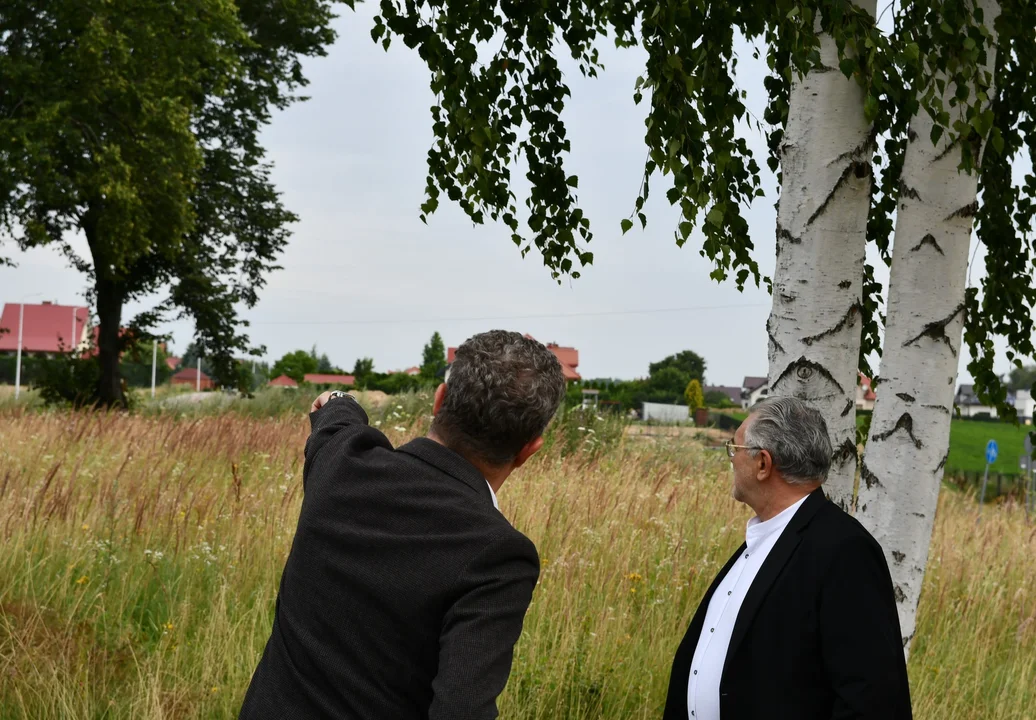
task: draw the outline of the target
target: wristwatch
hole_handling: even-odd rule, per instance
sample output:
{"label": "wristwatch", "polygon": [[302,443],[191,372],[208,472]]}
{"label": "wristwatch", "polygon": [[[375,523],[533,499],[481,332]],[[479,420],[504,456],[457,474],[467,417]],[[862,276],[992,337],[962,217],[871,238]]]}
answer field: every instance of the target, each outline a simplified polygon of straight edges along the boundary
{"label": "wristwatch", "polygon": [[330,391],[328,399],[351,397],[347,392],[339,390]]}

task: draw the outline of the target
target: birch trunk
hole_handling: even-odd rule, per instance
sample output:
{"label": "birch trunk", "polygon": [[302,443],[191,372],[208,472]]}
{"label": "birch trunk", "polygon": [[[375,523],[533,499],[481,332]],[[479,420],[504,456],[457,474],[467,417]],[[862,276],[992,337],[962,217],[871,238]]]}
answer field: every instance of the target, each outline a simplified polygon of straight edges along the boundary
{"label": "birch trunk", "polygon": [[[977,175],[959,172],[960,152],[943,136],[938,144],[931,143],[932,118],[922,109],[913,117],[903,168],[889,288],[885,337],[880,379],[857,500],[857,517],[883,546],[893,579],[906,652],[916,629],[916,612],[926,567],[939,490],[948,453],[950,423],[962,339],[966,277],[973,218],[977,210]],[[992,31],[999,4],[981,0],[985,25]],[[947,107],[956,87],[947,83],[942,103]],[[988,50],[986,71],[993,71],[996,46]]]}
{"label": "birch trunk", "polygon": [[[836,42],[828,35],[821,35],[820,57],[823,65],[792,84],[789,100],[789,115],[781,151],[782,181],[777,223],[777,255],[771,316],[768,321],[770,395],[793,395],[811,401],[824,413],[835,452],[826,492],[846,508],[852,496],[857,464],[855,401],[861,333],[860,317],[867,220],[872,179],[871,160],[874,143],[871,124],[865,120],[863,91],[859,84],[840,73]],[[858,0],[855,4],[873,15],[875,0]]]}

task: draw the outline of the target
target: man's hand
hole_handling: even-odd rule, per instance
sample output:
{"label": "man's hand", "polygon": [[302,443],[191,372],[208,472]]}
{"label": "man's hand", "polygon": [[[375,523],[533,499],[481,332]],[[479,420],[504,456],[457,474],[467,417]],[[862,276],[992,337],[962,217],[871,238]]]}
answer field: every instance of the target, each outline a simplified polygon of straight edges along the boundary
{"label": "man's hand", "polygon": [[331,396],[331,391],[327,391],[318,396],[312,403],[310,413],[315,412],[325,405],[329,400]]}

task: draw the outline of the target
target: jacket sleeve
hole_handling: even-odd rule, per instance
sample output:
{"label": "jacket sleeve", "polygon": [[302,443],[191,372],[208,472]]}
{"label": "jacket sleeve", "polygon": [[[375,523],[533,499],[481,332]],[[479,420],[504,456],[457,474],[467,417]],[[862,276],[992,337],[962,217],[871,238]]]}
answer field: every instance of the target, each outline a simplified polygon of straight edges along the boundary
{"label": "jacket sleeve", "polygon": [[883,553],[878,543],[868,536],[859,535],[848,540],[837,550],[832,566],[821,580],[819,618],[822,662],[835,694],[832,720],[910,720],[911,712],[905,657],[892,581]]}
{"label": "jacket sleeve", "polygon": [[366,413],[356,400],[351,397],[333,398],[317,411],[310,413],[311,433],[306,443],[304,454],[305,460],[303,475],[304,484],[309,475],[320,451],[334,435],[346,431],[353,431],[369,427]]}
{"label": "jacket sleeve", "polygon": [[497,538],[472,561],[459,577],[460,595],[445,616],[440,636],[439,667],[432,684],[433,696],[428,715],[429,720],[492,720],[498,716],[496,700],[505,687],[511,670],[513,647],[521,633],[524,619],[539,573],[539,560],[534,545],[520,533],[512,531]]}

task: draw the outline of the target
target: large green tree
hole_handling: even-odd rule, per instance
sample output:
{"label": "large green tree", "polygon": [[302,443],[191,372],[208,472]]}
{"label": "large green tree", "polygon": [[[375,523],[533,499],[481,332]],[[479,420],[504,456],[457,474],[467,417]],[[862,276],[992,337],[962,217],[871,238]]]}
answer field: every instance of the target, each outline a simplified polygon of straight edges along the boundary
{"label": "large green tree", "polygon": [[282,375],[286,375],[299,383],[303,382],[305,374],[316,373],[319,367],[319,362],[311,353],[304,350],[298,350],[288,353],[281,357],[272,367],[270,372],[273,377],[278,377]]}
{"label": "large green tree", "polygon": [[430,339],[423,349],[422,357],[421,374],[424,378],[433,379],[437,377],[445,370],[447,362],[445,345],[441,337],[440,333],[436,331]]}
{"label": "large green tree", "polygon": [[[0,8],[0,226],[20,249],[52,245],[90,279],[99,322],[98,351],[101,371],[95,400],[107,405],[124,404],[117,361],[128,337],[145,338],[157,322],[171,315],[194,319],[197,337],[221,382],[236,385],[239,374],[233,352],[251,349],[236,309],[254,304],[296,217],[282,207],[257,137],[273,109],[287,106],[304,82],[300,58],[320,54],[332,38],[330,0],[189,0],[173,3],[150,0],[47,0],[6,0]],[[158,305],[132,319],[123,318],[124,304],[159,294]],[[85,237],[90,256],[80,258],[70,241],[77,233]]]}

